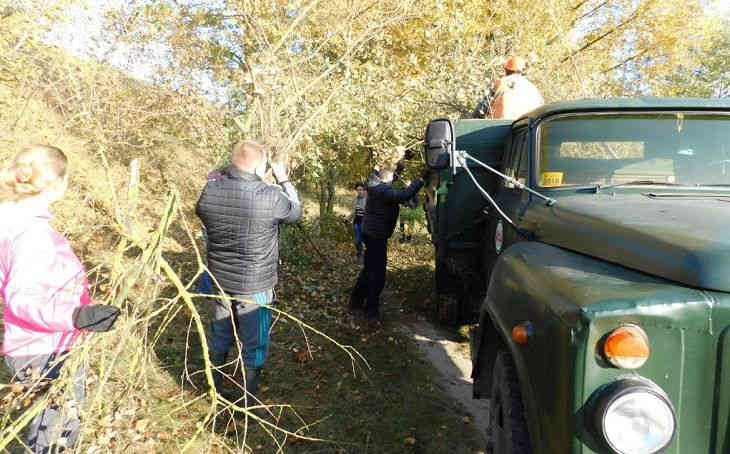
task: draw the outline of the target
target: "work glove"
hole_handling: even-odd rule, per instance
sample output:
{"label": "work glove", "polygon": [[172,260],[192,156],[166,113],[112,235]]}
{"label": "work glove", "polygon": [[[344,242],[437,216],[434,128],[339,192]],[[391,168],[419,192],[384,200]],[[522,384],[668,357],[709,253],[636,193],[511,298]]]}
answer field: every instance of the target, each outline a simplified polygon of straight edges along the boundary
{"label": "work glove", "polygon": [[395,173],[399,175],[404,171],[405,167],[405,165],[402,160],[397,162],[396,167],[394,173]]}
{"label": "work glove", "polygon": [[289,181],[286,170],[283,164],[275,162],[271,162],[270,165],[274,177],[279,184]]}
{"label": "work glove", "polygon": [[85,330],[97,332],[105,332],[111,329],[120,313],[119,308],[110,305],[98,304],[90,305],[78,307],[74,309],[72,317],[74,327],[80,330]]}

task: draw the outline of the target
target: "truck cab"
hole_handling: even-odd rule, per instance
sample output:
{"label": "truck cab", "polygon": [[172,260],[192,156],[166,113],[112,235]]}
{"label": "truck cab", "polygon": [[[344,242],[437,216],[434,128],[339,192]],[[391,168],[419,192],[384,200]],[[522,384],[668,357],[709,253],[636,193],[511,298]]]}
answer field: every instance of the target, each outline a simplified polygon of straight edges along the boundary
{"label": "truck cab", "polygon": [[510,123],[485,120],[433,120],[426,129],[426,163],[437,172],[428,184],[427,213],[436,255],[435,292],[452,296],[467,316],[475,311],[477,324],[471,335],[474,397],[492,400],[487,434],[489,454],[626,453],[730,453],[730,352],[730,100],[642,98],[574,101],[546,105]]}

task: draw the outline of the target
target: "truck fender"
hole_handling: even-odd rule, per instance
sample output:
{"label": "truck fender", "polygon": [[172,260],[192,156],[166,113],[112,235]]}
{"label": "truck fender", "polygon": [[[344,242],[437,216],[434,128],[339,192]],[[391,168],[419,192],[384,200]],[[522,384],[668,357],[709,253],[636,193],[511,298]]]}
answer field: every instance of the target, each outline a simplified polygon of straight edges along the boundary
{"label": "truck fender", "polygon": [[488,398],[492,385],[492,371],[498,350],[505,350],[511,354],[519,379],[526,419],[534,452],[539,454],[544,429],[541,424],[540,413],[535,400],[530,397],[536,395],[535,388],[528,365],[527,354],[535,356],[535,349],[542,349],[540,344],[519,345],[512,340],[512,327],[526,321],[535,322],[543,334],[542,327],[546,317],[551,317],[551,326],[555,326],[555,314],[565,314],[570,311],[551,306],[564,304],[555,292],[556,278],[550,265],[557,265],[558,257],[566,253],[559,248],[535,241],[522,241],[511,245],[498,256],[493,269],[485,298],[480,309],[480,323],[474,341],[473,359],[474,396],[481,398]]}
{"label": "truck fender", "polygon": [[478,399],[488,398],[492,387],[492,372],[498,351],[506,348],[504,339],[500,336],[486,312],[482,312],[480,318],[478,326],[474,329],[470,338],[472,342],[471,348],[472,360],[473,398]]}

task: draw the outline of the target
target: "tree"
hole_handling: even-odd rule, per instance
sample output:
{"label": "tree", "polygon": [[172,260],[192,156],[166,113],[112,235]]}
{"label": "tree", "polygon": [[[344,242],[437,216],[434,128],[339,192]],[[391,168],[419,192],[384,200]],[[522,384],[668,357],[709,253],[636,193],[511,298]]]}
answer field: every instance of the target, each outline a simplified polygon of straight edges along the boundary
{"label": "tree", "polygon": [[730,23],[726,22],[719,28],[723,31],[717,35],[717,39],[709,43],[709,48],[702,48],[701,43],[687,50],[688,55],[686,59],[686,63],[678,65],[661,83],[666,87],[666,92],[674,96],[723,97],[730,96],[730,44],[730,33],[727,28]]}
{"label": "tree", "polygon": [[271,145],[275,158],[290,159],[295,167],[306,166],[297,173],[322,191],[333,186],[331,180],[347,181],[367,173],[367,166],[392,164],[398,157],[398,150],[417,146],[427,119],[437,116],[463,116],[482,97],[490,80],[502,74],[502,65],[510,54],[524,55],[531,64],[528,76],[542,89],[547,100],[672,92],[667,82],[679,65],[694,66],[706,48],[708,52],[717,27],[707,9],[707,0],[546,0],[541,4],[526,0],[408,0],[299,0],[233,0],[211,4],[185,1],[160,0],[156,2],[129,2],[136,7],[126,9],[125,38],[136,43],[157,43],[169,50],[170,80],[203,81],[217,88],[226,102],[228,124],[233,126],[230,141],[243,136],[257,138]]}

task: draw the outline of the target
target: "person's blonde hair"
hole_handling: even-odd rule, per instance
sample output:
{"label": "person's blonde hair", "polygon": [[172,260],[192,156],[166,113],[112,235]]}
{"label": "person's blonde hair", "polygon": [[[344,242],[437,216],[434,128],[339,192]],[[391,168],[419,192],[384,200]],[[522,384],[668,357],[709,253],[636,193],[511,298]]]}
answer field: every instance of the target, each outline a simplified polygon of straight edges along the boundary
{"label": "person's blonde hair", "polygon": [[0,168],[0,202],[14,202],[40,195],[44,191],[65,178],[68,167],[68,160],[64,152],[55,146],[43,145],[34,145],[20,151],[15,157]]}

